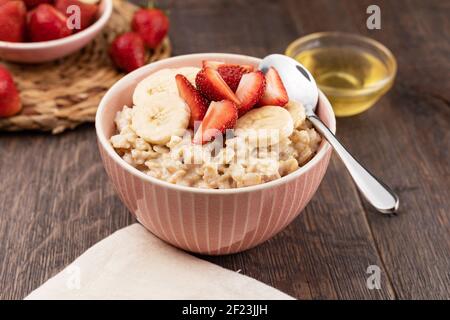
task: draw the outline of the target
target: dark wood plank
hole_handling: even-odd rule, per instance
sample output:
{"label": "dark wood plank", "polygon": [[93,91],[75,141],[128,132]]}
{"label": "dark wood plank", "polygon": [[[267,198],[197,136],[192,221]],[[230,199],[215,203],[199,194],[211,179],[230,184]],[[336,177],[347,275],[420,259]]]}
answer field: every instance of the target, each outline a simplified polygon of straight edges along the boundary
{"label": "dark wood plank", "polygon": [[[371,1],[293,1],[254,0],[229,1],[160,1],[162,8],[170,8],[172,25],[171,35],[174,46],[174,55],[196,52],[232,52],[260,56],[273,52],[283,52],[287,44],[298,36],[315,31],[338,30],[363,33],[379,39],[395,52],[400,65],[398,81],[392,92],[378,103],[377,107],[359,116],[338,120],[338,136],[369,167],[399,192],[404,203],[399,216],[390,219],[376,215],[361,200],[342,164],[334,157],[323,183],[307,208],[287,229],[261,246],[240,254],[206,258],[232,270],[239,270],[299,298],[351,298],[362,299],[385,298],[449,298],[449,241],[448,146],[449,139],[448,66],[449,47],[445,37],[448,32],[448,4],[440,1],[377,1],[382,9],[382,30],[369,32],[365,27],[365,9]],[[58,271],[95,243],[116,230],[134,221],[113,191],[100,162],[93,127],[88,125],[57,137],[37,133],[0,134],[0,215],[0,299],[21,298]],[[374,263],[382,268],[382,290],[366,289],[366,267]]]}
{"label": "dark wood plank", "polygon": [[[450,189],[449,149],[450,145],[450,80],[448,76],[450,69],[450,44],[448,40],[450,25],[448,18],[450,3],[443,1],[376,1],[381,8],[382,29],[370,31],[365,26],[365,10],[372,0],[353,2],[340,1],[333,5],[328,1],[313,1],[314,17],[305,12],[293,1],[288,1],[293,16],[297,17],[297,29],[301,31],[338,30],[355,32],[375,38],[389,47],[397,57],[399,68],[397,80],[393,90],[372,109],[360,116],[338,119],[338,134],[344,144],[370,168],[399,193],[401,200],[401,210],[398,216],[390,219],[377,215],[364,203],[369,223],[397,297],[418,299],[429,298],[450,299],[450,239],[449,235]],[[322,21],[319,28],[316,19]]]}
{"label": "dark wood plank", "polygon": [[59,136],[51,136],[47,134],[0,134],[0,149],[2,153],[0,160],[0,215],[0,299],[22,298],[94,244],[114,231],[131,223],[131,217],[116,195],[108,181],[100,160],[95,141],[95,134],[92,126],[86,126]]}
{"label": "dark wood plank", "polygon": [[[450,3],[443,1],[430,2],[416,1],[387,1],[383,4],[382,11],[395,14],[386,15],[383,22],[384,32],[372,34],[387,44],[398,57],[399,71],[395,87],[376,109],[353,121],[353,135],[361,138],[350,142],[351,133],[344,133],[356,154],[363,153],[367,145],[377,145],[376,152],[367,154],[367,159],[374,171],[384,176],[398,192],[402,201],[401,212],[393,219],[384,219],[374,214],[367,208],[369,221],[385,265],[389,271],[399,299],[450,299],[450,225],[449,221],[450,205],[450,91],[450,64],[449,21]],[[369,123],[383,123],[378,130],[368,130]],[[350,118],[344,127],[350,124]]]}

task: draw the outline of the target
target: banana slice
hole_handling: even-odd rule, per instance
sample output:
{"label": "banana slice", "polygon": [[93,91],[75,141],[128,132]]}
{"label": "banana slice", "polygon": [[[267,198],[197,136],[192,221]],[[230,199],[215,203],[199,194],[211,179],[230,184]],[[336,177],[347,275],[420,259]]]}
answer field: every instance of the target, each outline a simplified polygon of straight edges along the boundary
{"label": "banana slice", "polygon": [[133,94],[133,101],[134,105],[144,105],[144,106],[149,104],[148,100],[151,95],[163,92],[169,93],[178,94],[178,90],[175,78],[176,74],[181,74],[185,75],[188,80],[195,85],[195,79],[196,75],[200,70],[199,68],[191,67],[183,67],[185,68],[173,69],[163,69],[156,72],[152,74],[140,82],[136,87]]}
{"label": "banana slice", "polygon": [[134,91],[133,98],[133,102],[135,106],[148,106],[150,97],[154,94],[161,93],[163,92],[177,94],[178,92],[174,76],[173,69],[163,69],[152,74],[140,82],[136,87]]}
{"label": "banana slice", "polygon": [[260,145],[263,143],[268,145],[272,145],[277,143],[281,140],[288,138],[292,134],[294,127],[292,118],[289,112],[285,108],[277,106],[264,106],[262,107],[253,109],[248,112],[237,120],[235,131],[236,136],[244,136],[248,137],[250,142],[257,141]]}
{"label": "banana slice", "polygon": [[294,127],[296,129],[301,126],[304,122],[306,118],[304,106],[299,102],[294,101],[290,101],[283,107],[289,112],[291,116],[293,121]]}
{"label": "banana slice", "polygon": [[170,141],[172,136],[183,136],[189,123],[190,115],[190,110],[186,103],[177,94],[166,92],[161,93],[156,93],[148,97],[145,105],[137,104],[132,110],[131,126],[138,136],[142,138],[146,141],[153,144],[163,145]]}

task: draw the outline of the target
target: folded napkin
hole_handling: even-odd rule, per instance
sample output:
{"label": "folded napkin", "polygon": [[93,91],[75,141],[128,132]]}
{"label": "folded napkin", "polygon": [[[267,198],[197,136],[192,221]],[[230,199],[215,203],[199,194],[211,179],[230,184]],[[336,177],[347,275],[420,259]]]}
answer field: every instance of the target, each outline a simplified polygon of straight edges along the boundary
{"label": "folded napkin", "polygon": [[134,224],[118,231],[93,246],[62,271],[30,294],[26,299],[291,299],[293,298],[279,291],[256,280],[233,271],[228,270],[190,255],[165,243],[147,231],[140,224]]}

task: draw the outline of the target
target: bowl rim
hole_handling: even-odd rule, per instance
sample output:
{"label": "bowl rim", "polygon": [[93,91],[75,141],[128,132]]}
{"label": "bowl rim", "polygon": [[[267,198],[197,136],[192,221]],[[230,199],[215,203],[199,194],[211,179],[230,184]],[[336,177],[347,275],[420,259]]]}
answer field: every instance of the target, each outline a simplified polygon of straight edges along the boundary
{"label": "bowl rim", "polygon": [[[386,55],[388,61],[392,63],[392,71],[387,74],[386,77],[371,85],[363,89],[354,90],[354,89],[337,88],[328,86],[320,85],[322,89],[326,90],[327,93],[331,93],[336,96],[354,96],[356,91],[358,96],[362,95],[366,95],[389,86],[389,84],[393,82],[396,76],[398,68],[398,64],[394,55],[390,49],[380,42],[369,37],[357,34],[339,31],[325,31],[321,32],[315,32],[298,38],[289,44],[285,51],[285,55],[294,58],[293,54],[298,47],[303,44],[311,41],[326,38],[330,38],[351,39],[367,44]],[[298,54],[305,50],[301,50],[295,54]]]}
{"label": "bowl rim", "polygon": [[100,17],[91,25],[87,28],[81,31],[66,37],[58,39],[48,41],[32,42],[16,42],[0,41],[0,48],[5,49],[47,49],[64,45],[69,43],[74,42],[85,37],[89,34],[95,33],[101,30],[108,21],[112,14],[113,10],[113,0],[101,0],[105,3],[104,5],[104,9]]}
{"label": "bowl rim", "polygon": [[[262,59],[250,56],[237,54],[219,53],[198,53],[177,56],[151,63],[136,70],[130,73],[119,80],[111,87],[103,97],[98,107],[95,119],[95,125],[97,138],[100,145],[109,157],[116,163],[126,171],[132,175],[152,184],[178,191],[206,194],[233,194],[244,193],[267,189],[283,184],[295,179],[315,166],[319,161],[323,160],[331,147],[327,140],[317,153],[303,166],[291,173],[281,178],[257,185],[237,188],[223,189],[207,189],[177,185],[152,177],[133,167],[120,157],[109,142],[105,135],[101,126],[103,114],[107,107],[107,102],[114,93],[127,83],[134,80],[142,75],[148,73],[147,69],[152,69],[161,64],[166,64],[169,60],[175,63],[180,62],[188,58],[195,58],[199,59],[208,57],[207,59],[225,60],[230,58],[241,59],[245,59],[252,63],[256,64]],[[323,105],[331,116],[331,124],[330,128],[333,133],[336,129],[336,119],[331,105],[325,95],[319,91],[319,99],[325,103]]]}

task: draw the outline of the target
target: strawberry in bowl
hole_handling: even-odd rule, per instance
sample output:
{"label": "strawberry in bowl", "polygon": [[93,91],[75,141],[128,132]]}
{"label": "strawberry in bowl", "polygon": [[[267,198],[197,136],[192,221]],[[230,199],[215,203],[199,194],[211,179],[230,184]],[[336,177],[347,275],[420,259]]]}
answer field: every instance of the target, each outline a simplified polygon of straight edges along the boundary
{"label": "strawberry in bowl", "polygon": [[42,4],[37,7],[28,13],[27,31],[28,39],[32,42],[49,41],[66,37],[72,34],[73,30],[68,27],[67,21],[67,17],[54,7],[48,4]]}
{"label": "strawberry in bowl", "polygon": [[[41,4],[50,4],[54,2],[54,0],[23,0],[27,8],[28,9],[32,9],[36,7]],[[5,0],[7,1],[9,0]]]}
{"label": "strawberry in bowl", "polygon": [[[96,118],[96,129],[101,157],[106,170],[122,201],[144,226],[161,239],[177,247],[194,252],[213,255],[235,253],[251,248],[268,239],[287,226],[300,212],[314,194],[326,170],[332,149],[306,120],[304,107],[295,101],[283,100],[285,93],[283,83],[273,76],[276,70],[262,76],[257,69],[260,59],[246,56],[229,54],[191,54],[162,60],[138,69],[123,78],[110,89],[100,103]],[[334,131],[335,123],[332,107],[321,93],[317,110],[320,118]],[[275,104],[265,105],[263,97],[270,99]],[[232,70],[227,78],[223,70]]]}
{"label": "strawberry in bowl", "polygon": [[22,42],[25,40],[26,20],[26,8],[23,2],[19,1],[7,1],[3,0],[4,2],[0,2],[0,41],[17,42]]}
{"label": "strawberry in bowl", "polygon": [[112,13],[113,5],[111,0],[75,0],[71,1],[55,0],[48,1],[38,0],[21,1],[17,0],[0,0],[0,58],[9,61],[27,63],[37,63],[51,61],[68,55],[82,48],[95,38],[107,23]]}

